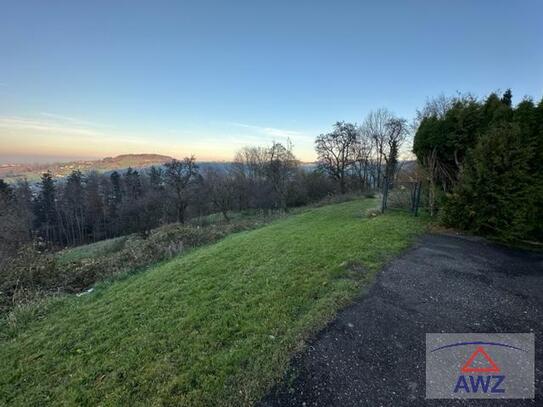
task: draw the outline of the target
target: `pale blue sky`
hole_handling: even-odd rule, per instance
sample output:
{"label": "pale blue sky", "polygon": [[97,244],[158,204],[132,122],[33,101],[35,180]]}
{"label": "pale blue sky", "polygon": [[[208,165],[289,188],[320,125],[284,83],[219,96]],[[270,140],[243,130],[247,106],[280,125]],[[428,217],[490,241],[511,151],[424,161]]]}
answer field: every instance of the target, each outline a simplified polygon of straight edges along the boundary
{"label": "pale blue sky", "polygon": [[517,101],[526,94],[540,99],[543,92],[543,1],[531,1],[277,1],[20,1],[2,2],[0,24],[0,162],[27,159],[95,157],[131,152],[158,152],[180,157],[193,153],[202,159],[227,159],[244,144],[262,144],[290,137],[300,158],[313,159],[312,140],[337,120],[360,121],[371,109],[386,107],[409,120],[429,96],[469,91],[482,96],[491,91],[511,87]]}

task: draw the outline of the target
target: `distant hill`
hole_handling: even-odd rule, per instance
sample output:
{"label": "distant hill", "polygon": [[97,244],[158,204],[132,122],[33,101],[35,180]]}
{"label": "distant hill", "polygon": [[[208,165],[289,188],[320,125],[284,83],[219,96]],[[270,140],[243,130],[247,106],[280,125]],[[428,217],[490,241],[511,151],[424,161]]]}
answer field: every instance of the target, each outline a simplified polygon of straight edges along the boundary
{"label": "distant hill", "polygon": [[75,170],[83,172],[93,171],[104,172],[121,169],[129,167],[136,168],[143,168],[155,165],[161,165],[168,161],[172,160],[172,157],[158,154],[124,154],[113,157],[109,157],[99,160],[87,160],[46,164],[6,164],[0,165],[0,177],[9,182],[21,178],[25,178],[31,181],[37,180],[44,172],[49,171],[56,177],[63,178]]}
{"label": "distant hill", "polygon": [[[113,157],[108,157],[98,160],[80,160],[68,162],[59,162],[47,164],[0,164],[0,178],[9,183],[15,182],[19,179],[26,179],[30,182],[37,182],[44,172],[50,171],[55,178],[62,178],[68,176],[73,170],[78,170],[84,173],[92,171],[97,171],[103,173],[108,173],[115,170],[121,171],[131,167],[135,169],[140,169],[152,166],[160,166],[173,159],[173,157],[157,154],[124,154]],[[230,162],[216,161],[198,161],[197,163],[201,171],[208,169],[225,170],[232,164]],[[301,167],[308,171],[315,169],[315,163],[302,163]]]}

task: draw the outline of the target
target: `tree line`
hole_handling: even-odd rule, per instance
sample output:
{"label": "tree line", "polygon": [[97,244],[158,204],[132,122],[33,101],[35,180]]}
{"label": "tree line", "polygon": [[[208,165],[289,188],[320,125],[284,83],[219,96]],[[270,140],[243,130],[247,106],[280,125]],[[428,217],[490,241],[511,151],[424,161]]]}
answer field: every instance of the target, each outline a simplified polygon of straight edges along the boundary
{"label": "tree line", "polygon": [[230,212],[254,209],[287,211],[289,207],[304,205],[317,201],[328,195],[353,191],[370,191],[381,187],[384,179],[392,176],[397,171],[399,150],[408,133],[406,120],[398,118],[383,108],[369,114],[361,125],[337,121],[331,132],[319,135],[314,142],[318,160],[314,167],[302,166],[293,153],[291,144],[274,142],[267,147],[246,147],[237,152],[232,163],[201,169],[193,156],[141,170],[114,171],[109,174],[72,172],[66,179],[55,180],[49,172],[43,174],[39,183],[34,186],[23,180],[14,185],[8,185],[0,179],[0,202],[3,246],[12,246],[38,237],[51,246],[75,245],[137,232],[144,234],[151,229],[163,224],[174,222],[183,223],[189,218],[220,212],[227,221]]}
{"label": "tree line", "polygon": [[43,174],[39,183],[33,185],[23,180],[11,186],[0,179],[0,202],[1,246],[6,250],[39,237],[47,245],[56,247],[86,243],[137,232],[144,234],[151,229],[164,224],[175,222],[183,223],[190,218],[220,212],[228,221],[230,212],[251,209],[276,210],[287,210],[289,206],[300,206],[319,199],[334,192],[334,184],[323,174],[302,169],[290,146],[274,142],[270,147],[247,147],[238,152],[232,163],[201,169],[194,156],[167,162],[162,166],[154,166],[144,170],[114,171],[110,174],[72,172],[66,179],[57,180],[48,172]]}
{"label": "tree line", "polygon": [[444,224],[504,240],[543,240],[543,100],[536,105],[531,98],[526,98],[514,107],[512,103],[512,91],[507,89],[501,96],[494,92],[482,101],[471,95],[461,95],[453,98],[439,97],[428,102],[418,114],[419,125],[415,135],[413,149],[419,163],[426,170],[430,195],[430,213],[439,215]]}

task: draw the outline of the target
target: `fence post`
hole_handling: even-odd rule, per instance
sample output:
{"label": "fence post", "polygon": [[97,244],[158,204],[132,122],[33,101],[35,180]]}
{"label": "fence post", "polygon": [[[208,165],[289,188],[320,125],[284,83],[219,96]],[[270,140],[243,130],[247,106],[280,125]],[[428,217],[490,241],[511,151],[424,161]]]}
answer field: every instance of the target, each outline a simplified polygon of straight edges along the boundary
{"label": "fence post", "polygon": [[411,205],[410,210],[411,213],[414,213],[415,209],[415,203],[416,199],[417,189],[418,184],[415,184],[413,189],[410,192],[410,200]]}
{"label": "fence post", "polygon": [[414,211],[414,215],[415,217],[418,216],[418,211],[420,200],[420,196],[422,183],[423,182],[419,181],[416,187],[416,195]]}
{"label": "fence post", "polygon": [[387,206],[388,190],[388,179],[385,175],[384,180],[382,202],[381,212],[384,213]]}

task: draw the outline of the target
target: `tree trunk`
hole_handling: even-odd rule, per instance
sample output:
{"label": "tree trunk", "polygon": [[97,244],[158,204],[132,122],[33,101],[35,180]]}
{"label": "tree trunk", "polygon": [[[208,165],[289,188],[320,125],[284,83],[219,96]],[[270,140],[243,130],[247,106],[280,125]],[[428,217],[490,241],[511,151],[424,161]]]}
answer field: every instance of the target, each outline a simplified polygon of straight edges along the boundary
{"label": "tree trunk", "polygon": [[345,180],[343,175],[341,175],[340,178],[340,192],[341,194],[345,194],[346,191]]}
{"label": "tree trunk", "polygon": [[431,177],[430,178],[429,199],[429,203],[430,215],[431,216],[433,217],[435,213],[435,181],[433,176]]}
{"label": "tree trunk", "polygon": [[223,215],[226,221],[229,222],[230,220],[230,219],[227,213],[228,212],[227,209],[223,209],[222,212]]}

